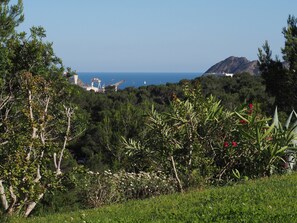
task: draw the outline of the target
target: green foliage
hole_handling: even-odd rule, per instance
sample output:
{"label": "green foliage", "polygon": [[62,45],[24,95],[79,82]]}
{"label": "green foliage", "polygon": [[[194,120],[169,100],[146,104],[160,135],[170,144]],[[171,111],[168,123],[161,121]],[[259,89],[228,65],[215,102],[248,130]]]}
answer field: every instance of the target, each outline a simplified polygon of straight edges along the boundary
{"label": "green foliage", "polygon": [[185,99],[181,100],[175,97],[168,112],[159,113],[153,109],[148,115],[147,122],[147,128],[144,132],[143,138],[126,140],[123,141],[127,151],[127,155],[133,157],[134,163],[140,169],[145,167],[143,161],[149,162],[150,169],[162,170],[175,177],[181,190],[186,187],[208,183],[224,183],[234,180],[234,175],[236,179],[247,178],[253,178],[265,176],[269,176],[275,173],[283,172],[284,168],[286,152],[293,149],[292,143],[296,136],[294,127],[283,129],[279,123],[275,121],[270,124],[271,119],[263,115],[258,105],[249,104],[232,112],[226,111],[214,97],[204,98],[199,90],[195,90],[185,87]]}
{"label": "green foliage", "polygon": [[24,20],[23,9],[23,5],[22,0],[18,0],[18,1],[15,5],[11,5],[9,0],[2,0],[0,3],[0,45],[4,44],[3,43],[2,41],[4,41],[15,32],[15,28]]}
{"label": "green foliage", "polygon": [[[16,33],[15,29],[23,19],[21,0],[13,6],[7,0],[0,2],[0,137],[0,176],[1,202],[5,212],[19,214],[31,209],[45,196],[43,202],[39,207],[39,213],[47,207],[56,210],[71,209],[71,205],[80,207],[86,204],[93,207],[131,199],[140,199],[171,192],[178,187],[181,192],[186,188],[233,181],[270,175],[283,172],[289,150],[293,152],[297,125],[281,125],[275,114],[273,122],[263,114],[260,107],[270,114],[273,101],[283,110],[287,112],[297,103],[295,99],[296,86],[296,18],[289,15],[287,27],[282,30],[286,41],[282,50],[288,69],[276,57],[274,61],[267,41],[259,52],[259,63],[263,78],[244,73],[222,78],[207,76],[191,81],[182,81],[178,84],[140,87],[139,89],[129,88],[116,93],[96,94],[69,85],[65,77],[71,76],[72,72],[69,68],[66,76],[62,75],[64,69],[61,61],[54,53],[52,43],[44,42],[45,30],[41,27],[32,27],[29,36],[25,33]],[[69,147],[77,161],[90,169],[89,174],[83,171],[64,173],[76,166],[65,146],[69,141],[73,141]],[[239,104],[252,102],[256,105],[249,104],[237,109]],[[114,175],[103,170],[112,169]],[[67,161],[64,165],[60,165],[63,158]],[[198,82],[203,88],[195,88]],[[86,216],[80,216],[80,220],[84,220]],[[76,138],[83,132],[82,137]],[[102,174],[93,174],[98,171]],[[66,202],[68,206],[62,206]]]}
{"label": "green foliage", "polygon": [[212,75],[203,76],[196,80],[201,83],[203,95],[208,96],[212,95],[220,99],[223,106],[228,109],[231,110],[235,109],[239,105],[246,102],[259,102],[263,108],[269,112],[269,108],[273,105],[274,99],[268,96],[266,92],[265,93],[266,88],[264,84],[264,80],[259,76],[254,76],[247,73],[240,73],[235,75],[232,77],[220,77]]}
{"label": "green foliage", "polygon": [[[84,163],[88,168],[94,171],[99,171],[109,169],[115,170],[124,169],[131,171],[148,170],[153,169],[155,165],[149,157],[139,150],[134,156],[126,156],[125,151],[121,143],[121,137],[128,138],[143,138],[146,117],[144,116],[150,112],[152,104],[157,112],[168,112],[170,108],[170,104],[174,95],[181,100],[185,99],[186,97],[182,89],[185,82],[191,88],[201,82],[202,88],[202,94],[209,96],[213,94],[221,100],[223,104],[229,111],[245,101],[254,101],[268,102],[261,105],[265,109],[270,107],[272,99],[269,98],[265,92],[265,86],[262,84],[263,80],[259,77],[246,74],[238,74],[232,78],[202,77],[192,81],[184,81],[178,84],[168,84],[165,86],[148,86],[137,88],[127,88],[116,93],[112,92],[104,94],[96,94],[92,92],[87,92],[78,89],[74,101],[89,115],[88,119],[89,125],[84,135],[78,140],[72,143],[70,147],[79,163]],[[199,175],[199,171],[195,171],[191,174]],[[210,141],[212,136],[207,136]],[[140,163],[136,160],[144,160]],[[207,132],[212,134],[212,131]],[[224,91],[217,91],[220,89]]]}
{"label": "green foliage", "polygon": [[[33,27],[29,37],[24,33],[10,35],[1,46],[1,51],[5,53],[1,59],[0,68],[1,72],[0,99],[0,158],[1,162],[0,171],[1,207],[6,214],[11,215],[15,214],[28,216],[45,193],[60,186],[63,176],[62,171],[70,167],[62,166],[62,159],[71,157],[66,150],[67,143],[75,135],[82,131],[84,124],[75,125],[80,122],[80,117],[73,114],[79,110],[70,100],[73,91],[63,74],[63,67],[61,61],[53,52],[52,44],[42,42],[45,35],[44,29],[40,27]],[[19,8],[12,6],[10,14],[14,12],[15,25],[22,20],[18,18]]]}
{"label": "green foliage", "polygon": [[86,170],[81,166],[76,166],[72,164],[65,165],[64,161],[64,169],[65,171],[61,179],[61,183],[51,190],[46,193],[41,201],[37,205],[35,209],[33,210],[32,215],[36,216],[45,215],[51,213],[62,212],[66,212],[73,211],[86,208],[86,207],[82,200],[82,195],[81,197],[82,192],[86,187],[85,182],[86,184]]}
{"label": "green foliage", "polygon": [[88,174],[88,178],[85,182],[85,188],[81,192],[81,196],[83,197],[83,201],[87,207],[99,207],[103,205],[114,203],[122,202],[133,199],[143,199],[151,197],[159,196],[159,195],[171,193],[176,191],[172,178],[168,178],[164,173],[160,172],[149,172],[129,173],[122,171],[115,173],[111,173],[110,171],[106,171],[101,174],[90,171]]}
{"label": "green foliage", "polygon": [[224,133],[224,142],[221,146],[221,149],[217,150],[217,155],[215,158],[219,171],[219,180],[227,181],[232,180],[232,176],[237,180],[267,176],[277,173],[284,172],[285,162],[286,164],[285,158],[288,151],[293,149],[293,140],[296,138],[295,127],[285,128],[276,120],[276,114],[273,122],[270,118],[263,116],[257,105],[250,104],[235,112],[235,116],[230,119],[232,128],[228,131]]}
{"label": "green foliage", "polygon": [[268,126],[268,122],[271,120],[264,117],[256,110],[250,110],[247,112],[244,110],[236,113],[240,120],[238,126],[239,140],[237,149],[238,151],[238,159],[240,160],[235,161],[236,169],[240,170],[243,174],[247,176],[254,177],[264,175],[271,175],[276,167],[275,163],[280,159],[281,161],[281,156],[283,155],[287,145],[280,145],[276,139],[275,130],[275,122]]}
{"label": "green foliage", "polygon": [[[174,176],[178,183],[180,190],[183,190],[183,186],[189,187],[191,183],[197,181],[191,178],[200,176],[207,180],[212,170],[213,158],[211,154],[215,151],[210,150],[212,143],[216,141],[217,135],[220,130],[220,121],[230,115],[228,112],[223,112],[223,108],[215,98],[211,97],[204,99],[199,90],[192,90],[186,87],[185,94],[186,100],[181,100],[174,96],[169,112],[159,113],[153,108],[149,114],[146,123],[148,128],[144,132],[143,138],[135,141],[131,140],[124,140],[124,144],[127,150],[127,155],[137,157],[141,154],[150,161],[150,168],[160,169]],[[138,160],[134,159],[138,163],[139,168],[141,168],[142,159]]]}
{"label": "green foliage", "polygon": [[297,19],[295,16],[291,15],[290,14],[287,20],[287,27],[284,27],[282,32],[286,41],[285,40],[285,45],[283,49],[282,47],[283,58],[285,61],[289,63],[289,69],[291,73],[296,74],[297,72],[297,54],[296,50],[297,42]]}
{"label": "green foliage", "polygon": [[28,219],[17,219],[12,222],[36,223],[40,222],[44,223],[49,222],[53,223],[58,222],[112,222],[221,222],[296,222],[297,213],[296,215],[297,204],[292,200],[296,195],[297,190],[296,186],[297,174],[280,176],[247,182],[243,184],[210,189],[199,191],[193,191],[183,194],[175,194],[166,196],[162,196],[142,201],[132,201],[119,205],[114,205],[92,210],[83,210],[75,212],[60,214],[49,215],[44,217],[39,217]]}
{"label": "green foliage", "polygon": [[[138,171],[137,167],[131,164],[133,160],[126,156],[121,143],[121,137],[131,138],[141,134],[145,126],[145,114],[149,111],[152,104],[160,111],[164,111],[168,109],[169,102],[173,93],[180,94],[181,86],[177,85],[169,86],[150,86],[142,87],[138,89],[130,88],[116,92],[109,92],[105,94],[98,94],[79,90],[73,100],[76,103],[89,115],[88,120],[89,125],[84,134],[80,139],[70,145],[70,149],[74,152],[76,158],[92,171],[101,171],[109,169],[116,171],[122,169],[129,171]],[[147,166],[147,162],[142,162]]]}
{"label": "green foliage", "polygon": [[265,81],[266,91],[271,95],[275,97],[275,104],[284,110],[289,103],[293,103],[289,100],[291,100],[291,96],[289,92],[283,89],[289,88],[288,84],[291,82],[289,73],[287,72],[283,65],[278,59],[274,60],[271,57],[272,53],[269,46],[267,40],[263,46],[263,50],[259,48],[259,55],[258,53],[259,61],[259,68],[261,72],[261,75]]}
{"label": "green foliage", "polygon": [[289,15],[287,22],[287,27],[283,28],[283,33],[285,40],[285,46],[282,50],[283,57],[284,61],[283,64],[277,57],[275,60],[271,58],[272,53],[269,46],[267,40],[263,46],[263,49],[259,49],[259,66],[262,76],[265,80],[266,87],[267,91],[270,95],[275,97],[275,106],[277,106],[287,113],[296,108],[297,101],[295,96],[297,87],[296,82],[297,62],[297,54],[296,50],[297,42],[296,38],[297,36],[297,20],[293,15]]}

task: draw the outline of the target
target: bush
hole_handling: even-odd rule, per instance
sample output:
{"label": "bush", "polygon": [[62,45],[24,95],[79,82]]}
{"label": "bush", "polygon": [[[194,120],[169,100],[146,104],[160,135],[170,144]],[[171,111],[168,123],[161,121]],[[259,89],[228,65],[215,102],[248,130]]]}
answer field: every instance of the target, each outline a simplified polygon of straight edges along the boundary
{"label": "bush", "polygon": [[234,177],[238,179],[246,178],[254,178],[266,176],[270,176],[273,174],[285,172],[286,162],[286,158],[289,152],[293,153],[296,149],[296,147],[293,142],[296,137],[296,124],[290,125],[293,113],[291,115],[288,119],[286,125],[282,126],[278,119],[277,109],[273,118],[268,118],[263,115],[258,106],[254,106],[252,103],[247,106],[234,113],[233,120],[233,128],[228,131],[224,134],[224,140],[221,144],[221,148],[218,148],[215,159],[220,171],[220,179],[224,182],[234,179]]}
{"label": "bush", "polygon": [[106,204],[115,203],[126,201],[132,199],[143,199],[160,195],[172,193],[176,191],[176,183],[173,178],[167,177],[164,173],[160,172],[149,172],[130,173],[122,171],[116,173],[112,173],[109,171],[105,171],[101,174],[90,171],[88,174],[88,182],[84,185],[86,186],[82,194],[85,204],[90,207],[99,207]]}

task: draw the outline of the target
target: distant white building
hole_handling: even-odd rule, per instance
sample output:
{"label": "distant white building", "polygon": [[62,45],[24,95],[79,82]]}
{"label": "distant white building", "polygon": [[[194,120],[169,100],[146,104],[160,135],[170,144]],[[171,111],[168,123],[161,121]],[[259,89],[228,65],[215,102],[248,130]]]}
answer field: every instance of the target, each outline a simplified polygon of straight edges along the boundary
{"label": "distant white building", "polygon": [[73,77],[75,86],[76,85],[78,85],[78,74],[74,74]]}
{"label": "distant white building", "polygon": [[223,73],[224,75],[229,77],[233,77],[234,74],[232,73]]}
{"label": "distant white building", "polygon": [[[70,83],[77,85],[83,88],[88,91],[92,91],[100,93],[104,93],[106,89],[106,87],[113,88],[115,92],[116,90],[117,92],[119,85],[120,85],[126,81],[122,80],[113,84],[112,84],[105,86],[105,84],[104,83],[101,87],[101,79],[97,78],[95,78],[91,79],[91,85],[86,84],[82,82],[83,81],[79,79],[78,74],[74,74],[73,76],[69,78]],[[96,83],[96,87],[95,85]],[[66,76],[66,73],[65,74]]]}
{"label": "distant white building", "polygon": [[205,73],[204,75],[206,76],[211,75],[223,77],[233,77],[234,74],[232,73],[228,73],[222,72],[224,73]]}
{"label": "distant white building", "polygon": [[[91,86],[87,86],[83,87],[88,91],[92,91],[91,90],[95,92],[100,92],[104,93],[105,91],[105,87],[101,87],[101,80],[98,78],[93,78],[91,84]],[[97,81],[98,86],[97,84],[97,87],[94,86],[94,82],[95,84]]]}

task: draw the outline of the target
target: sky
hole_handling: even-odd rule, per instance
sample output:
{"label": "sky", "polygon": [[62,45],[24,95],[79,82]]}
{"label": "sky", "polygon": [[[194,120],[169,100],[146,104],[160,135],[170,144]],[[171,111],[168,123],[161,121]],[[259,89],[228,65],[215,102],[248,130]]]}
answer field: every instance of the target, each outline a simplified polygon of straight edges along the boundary
{"label": "sky", "polygon": [[267,39],[274,54],[281,57],[281,48],[285,44],[281,29],[286,26],[286,22],[289,14],[297,16],[297,0],[291,0],[23,0],[25,20],[18,30],[27,31],[33,26],[41,26],[45,28],[47,33],[47,41],[52,42],[56,55],[62,59],[65,66],[70,67],[78,72],[203,72],[216,63],[230,56],[245,57],[250,60],[257,59],[258,48],[262,46]]}

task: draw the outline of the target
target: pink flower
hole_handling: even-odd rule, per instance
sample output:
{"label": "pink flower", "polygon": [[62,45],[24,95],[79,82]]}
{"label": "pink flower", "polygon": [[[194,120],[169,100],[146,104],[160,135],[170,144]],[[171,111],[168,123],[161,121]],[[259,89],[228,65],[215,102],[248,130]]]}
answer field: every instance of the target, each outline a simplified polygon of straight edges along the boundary
{"label": "pink flower", "polygon": [[223,146],[226,148],[229,147],[229,143],[228,142],[224,142]]}
{"label": "pink flower", "polygon": [[237,142],[233,141],[232,143],[232,147],[237,147],[238,146]]}

